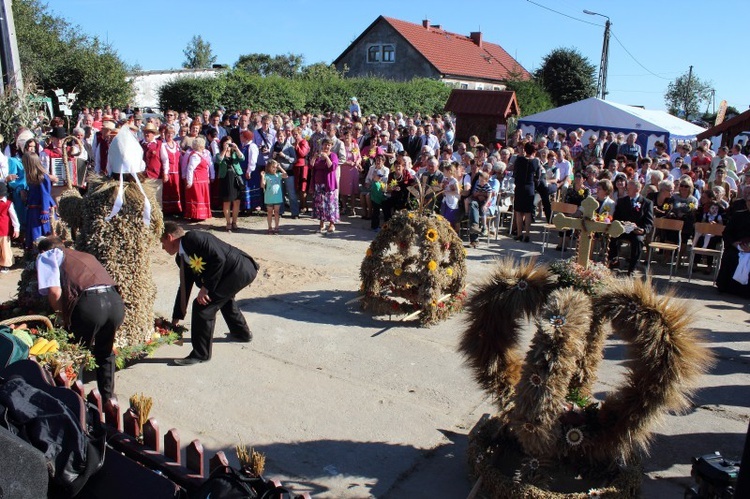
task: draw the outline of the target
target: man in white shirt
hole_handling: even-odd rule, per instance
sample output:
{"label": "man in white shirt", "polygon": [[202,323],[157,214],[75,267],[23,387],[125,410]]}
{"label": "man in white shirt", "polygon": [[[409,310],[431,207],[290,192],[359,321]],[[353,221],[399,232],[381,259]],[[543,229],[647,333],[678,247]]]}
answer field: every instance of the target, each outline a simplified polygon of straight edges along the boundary
{"label": "man in white shirt", "polygon": [[742,154],[740,144],[735,144],[732,149],[732,154],[731,158],[735,161],[735,165],[738,173],[739,174],[745,171],[746,166],[750,161],[746,155]]}
{"label": "man in white shirt", "polygon": [[426,123],[424,126],[424,135],[422,135],[422,146],[429,146],[433,152],[433,156],[439,156],[439,141],[436,135],[432,134],[432,124]]}

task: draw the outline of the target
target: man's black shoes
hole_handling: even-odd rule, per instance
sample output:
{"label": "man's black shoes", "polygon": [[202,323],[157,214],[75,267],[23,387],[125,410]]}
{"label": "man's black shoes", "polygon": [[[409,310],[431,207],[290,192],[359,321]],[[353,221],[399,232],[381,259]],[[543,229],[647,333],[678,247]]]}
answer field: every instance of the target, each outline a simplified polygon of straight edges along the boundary
{"label": "man's black shoes", "polygon": [[251,342],[253,338],[252,334],[246,335],[241,333],[229,332],[226,336],[227,339],[231,341],[238,342],[247,343]]}
{"label": "man's black shoes", "polygon": [[206,360],[199,359],[195,357],[189,356],[186,357],[181,359],[176,359],[174,360],[174,364],[178,366],[189,366],[201,363],[206,362]]}

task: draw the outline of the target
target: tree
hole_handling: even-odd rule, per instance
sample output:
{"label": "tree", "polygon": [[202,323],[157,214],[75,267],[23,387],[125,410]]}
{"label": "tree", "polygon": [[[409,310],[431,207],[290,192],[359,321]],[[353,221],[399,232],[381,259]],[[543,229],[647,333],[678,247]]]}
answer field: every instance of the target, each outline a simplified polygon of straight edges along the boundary
{"label": "tree", "polygon": [[20,60],[24,73],[24,78],[37,84],[45,94],[50,95],[52,90],[60,88],[68,92],[77,92],[77,106],[111,105],[124,106],[129,103],[133,96],[132,84],[126,79],[129,69],[110,46],[102,43],[98,38],[84,34],[80,27],[72,25],[56,14],[51,13],[46,5],[37,0],[14,0],[13,6]]}
{"label": "tree", "polygon": [[[706,112],[700,117],[700,120],[710,125],[715,123],[718,113],[715,111],[710,113]],[[733,106],[728,106],[726,110],[724,121],[726,121],[742,113],[739,110]]]}
{"label": "tree", "polygon": [[507,90],[515,92],[522,117],[545,111],[554,107],[552,100],[549,94],[539,83],[535,78],[527,79],[521,72],[510,72],[506,85]]}
{"label": "tree", "polygon": [[596,95],[596,67],[575,48],[557,48],[544,57],[541,66],[535,73],[535,77],[541,85],[549,94],[555,106],[561,106],[582,100]]}
{"label": "tree", "polygon": [[207,68],[211,68],[217,59],[217,56],[213,55],[210,43],[203,40],[200,35],[194,35],[183,52],[186,58],[186,59],[183,63],[183,67],[192,69]]}
{"label": "tree", "polygon": [[329,64],[322,62],[318,62],[302,67],[299,77],[305,79],[311,80],[332,79],[339,79],[344,78],[349,69],[347,65],[344,65],[343,69],[339,71],[334,64]]}
{"label": "tree", "polygon": [[686,119],[693,119],[699,117],[701,113],[701,109],[704,104],[708,103],[714,90],[711,82],[702,80],[691,73],[685,73],[677,78],[669,84],[665,93],[665,103],[670,114],[683,116]]}
{"label": "tree", "polygon": [[240,56],[234,67],[244,71],[252,75],[267,76],[275,75],[285,78],[293,78],[298,76],[303,66],[304,56],[297,54],[292,54],[271,56],[267,54],[253,53]]}

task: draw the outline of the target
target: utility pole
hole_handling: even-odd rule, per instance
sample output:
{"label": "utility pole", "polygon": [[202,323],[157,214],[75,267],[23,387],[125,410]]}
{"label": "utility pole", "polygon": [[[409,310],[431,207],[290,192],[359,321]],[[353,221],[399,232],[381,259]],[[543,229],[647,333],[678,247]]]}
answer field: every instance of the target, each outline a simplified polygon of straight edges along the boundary
{"label": "utility pole", "polygon": [[0,86],[0,95],[2,95],[6,86],[13,87],[20,90],[23,86],[22,74],[18,52],[15,27],[12,8],[12,0],[0,0],[0,72],[2,75],[2,83]]}
{"label": "utility pole", "polygon": [[684,106],[685,116],[685,120],[689,120],[689,112],[688,107],[690,99],[690,85],[691,83],[693,66],[691,65],[689,68],[688,76],[685,88]]}
{"label": "utility pole", "polygon": [[606,100],[607,90],[608,55],[609,49],[610,30],[611,24],[610,20],[608,16],[584,9],[583,12],[589,15],[596,15],[606,18],[602,52],[597,87],[597,97],[599,97],[603,100]]}

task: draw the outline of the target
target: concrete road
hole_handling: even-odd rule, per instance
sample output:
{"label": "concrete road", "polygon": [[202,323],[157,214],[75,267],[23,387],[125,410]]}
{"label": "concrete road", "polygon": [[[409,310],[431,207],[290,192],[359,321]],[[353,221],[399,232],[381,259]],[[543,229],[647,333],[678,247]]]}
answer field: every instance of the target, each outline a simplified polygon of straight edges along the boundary
{"label": "concrete road", "polygon": [[[463,313],[430,329],[361,313],[356,304],[348,304],[359,288],[359,264],[373,235],[368,223],[352,217],[343,220],[335,236],[318,235],[316,221],[283,219],[281,235],[266,235],[264,218],[241,218],[241,230],[227,235],[218,219],[187,227],[213,230],[221,238],[250,252],[263,267],[258,280],[238,297],[256,338],[249,345],[225,341],[226,325],[218,319],[212,362],[190,367],[175,367],[169,361],[189,354],[189,344],[160,348],[154,356],[118,373],[117,392],[121,401],[140,391],[155,398],[153,413],[162,428],[178,428],[184,444],[198,437],[210,454],[222,449],[235,461],[233,446],[241,441],[267,454],[267,475],[316,497],[433,497],[464,498],[471,488],[466,461],[467,433],[484,412],[493,412],[492,401],[478,389],[456,348],[464,317]],[[656,432],[650,456],[646,458],[642,497],[680,497],[690,483],[690,457],[716,451],[739,460],[750,416],[750,308],[748,302],[716,293],[707,277],[700,274],[688,285],[682,271],[673,283],[696,311],[696,325],[718,357],[717,365],[702,380],[693,409],[684,415],[668,414]],[[517,243],[505,237],[468,251],[469,282],[478,282],[491,271],[495,258],[510,254],[517,257],[540,255],[540,243]],[[178,282],[178,272],[169,256],[154,249],[154,273],[159,290],[155,310],[169,317]],[[597,391],[600,398],[623,381],[623,343],[612,337],[608,342]],[[12,295],[20,270],[2,277],[0,291],[5,299]],[[561,253],[549,250],[541,259],[558,258]]]}

